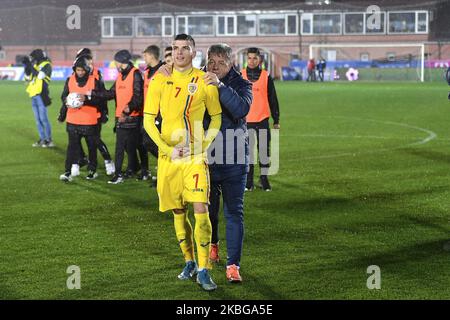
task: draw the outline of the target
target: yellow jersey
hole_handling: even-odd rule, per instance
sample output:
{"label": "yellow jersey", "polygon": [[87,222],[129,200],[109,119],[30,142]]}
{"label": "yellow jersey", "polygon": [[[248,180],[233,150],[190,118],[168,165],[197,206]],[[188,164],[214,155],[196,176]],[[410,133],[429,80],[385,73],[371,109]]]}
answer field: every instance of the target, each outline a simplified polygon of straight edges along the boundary
{"label": "yellow jersey", "polygon": [[173,147],[179,145],[190,146],[192,150],[197,146],[202,146],[204,138],[203,120],[206,110],[210,116],[219,115],[222,111],[219,99],[218,89],[212,85],[206,85],[203,79],[205,72],[195,68],[192,68],[184,72],[180,72],[174,69],[172,75],[167,77],[159,73],[155,75],[150,83],[144,108],[144,114],[157,115],[159,111],[162,119],[161,128],[161,138],[167,145]]}

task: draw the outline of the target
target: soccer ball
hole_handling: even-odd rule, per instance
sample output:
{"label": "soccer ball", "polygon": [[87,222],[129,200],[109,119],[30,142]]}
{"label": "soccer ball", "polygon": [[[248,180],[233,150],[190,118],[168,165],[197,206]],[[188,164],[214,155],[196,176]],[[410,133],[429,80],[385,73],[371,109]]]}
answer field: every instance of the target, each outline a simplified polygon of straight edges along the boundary
{"label": "soccer ball", "polygon": [[67,107],[72,108],[80,108],[84,103],[81,99],[81,95],[77,93],[71,93],[67,96],[66,101],[66,103]]}

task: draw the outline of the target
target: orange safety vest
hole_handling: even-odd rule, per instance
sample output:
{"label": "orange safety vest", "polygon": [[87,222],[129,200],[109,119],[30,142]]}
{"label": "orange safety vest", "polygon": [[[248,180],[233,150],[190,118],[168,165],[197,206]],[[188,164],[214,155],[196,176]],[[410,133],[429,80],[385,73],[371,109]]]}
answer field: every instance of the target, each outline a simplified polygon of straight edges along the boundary
{"label": "orange safety vest", "polygon": [[[253,101],[250,108],[249,112],[246,118],[247,122],[253,123],[260,122],[265,119],[270,117],[270,109],[268,97],[268,73],[266,70],[262,70],[259,79],[255,82],[253,82],[252,89],[253,97]],[[243,68],[242,73],[244,79],[248,80],[247,70]]]}
{"label": "orange safety vest", "polygon": [[93,75],[95,79],[96,80],[100,80],[100,77],[98,68],[94,67],[93,68],[91,75]]}
{"label": "orange safety vest", "polygon": [[[133,92],[134,72],[141,72],[137,68],[133,67],[128,74],[124,81],[120,72],[115,84],[116,94],[116,114],[115,112],[116,117],[120,117],[122,114],[124,109],[130,102],[132,98]],[[129,115],[135,117],[140,115],[140,111],[134,111]]]}
{"label": "orange safety vest", "polygon": [[[66,119],[66,122],[71,124],[78,125],[96,125],[98,122],[98,110],[96,106],[87,105],[83,105],[82,107],[74,109],[75,108],[68,108]],[[95,80],[94,76],[90,75],[87,82],[84,87],[79,87],[76,78],[76,74],[71,74],[68,85],[69,93],[75,93],[84,94],[88,91],[91,91],[95,89]]]}
{"label": "orange safety vest", "polygon": [[148,89],[150,83],[154,76],[155,77],[157,73],[158,75],[158,71],[155,72],[152,76],[153,77],[148,78],[148,74],[150,70],[148,68],[144,73],[144,103],[145,105],[145,101]]}

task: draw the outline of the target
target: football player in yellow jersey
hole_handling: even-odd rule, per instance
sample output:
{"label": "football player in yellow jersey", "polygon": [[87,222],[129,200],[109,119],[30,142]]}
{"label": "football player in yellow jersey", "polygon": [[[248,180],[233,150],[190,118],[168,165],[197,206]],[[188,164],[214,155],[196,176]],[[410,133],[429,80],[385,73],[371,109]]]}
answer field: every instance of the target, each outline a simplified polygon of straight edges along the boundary
{"label": "football player in yellow jersey", "polygon": [[[190,279],[197,275],[197,281],[204,290],[211,291],[218,288],[209,275],[209,255],[212,232],[208,209],[210,184],[208,167],[206,161],[206,151],[218,133],[221,125],[221,108],[217,88],[204,82],[205,73],[198,69],[192,67],[192,61],[196,54],[194,40],[190,35],[178,34],[172,42],[174,66],[172,74],[168,77],[160,73],[155,76],[150,83],[144,108],[144,127],[159,149],[157,178],[158,182],[157,187],[160,211],[172,210],[174,215],[174,223],[176,235],[186,263],[184,269],[177,277],[182,280]],[[195,230],[193,231],[188,215],[188,203],[192,203],[195,217]],[[211,117],[211,122],[205,135],[203,128],[203,119],[206,110]],[[159,111],[162,119],[161,134],[157,128],[154,121]],[[196,263],[194,251],[194,237],[196,243],[198,259]]]}

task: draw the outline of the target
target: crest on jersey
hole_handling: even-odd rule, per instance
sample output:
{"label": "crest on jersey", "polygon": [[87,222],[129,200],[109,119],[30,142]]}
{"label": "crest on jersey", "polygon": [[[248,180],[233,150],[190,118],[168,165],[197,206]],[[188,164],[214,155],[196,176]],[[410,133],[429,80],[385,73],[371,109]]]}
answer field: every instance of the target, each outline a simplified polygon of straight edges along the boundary
{"label": "crest on jersey", "polygon": [[188,88],[187,88],[190,95],[191,95],[195,94],[198,88],[198,85],[195,83],[189,83],[188,86]]}

